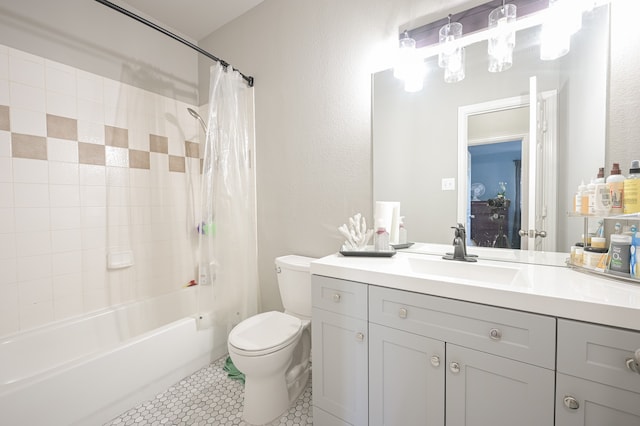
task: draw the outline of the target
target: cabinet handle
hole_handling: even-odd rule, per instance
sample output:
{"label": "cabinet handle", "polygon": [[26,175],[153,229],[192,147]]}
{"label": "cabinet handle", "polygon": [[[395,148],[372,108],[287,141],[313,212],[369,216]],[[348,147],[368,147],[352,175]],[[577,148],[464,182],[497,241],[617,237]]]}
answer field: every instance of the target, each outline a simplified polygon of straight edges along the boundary
{"label": "cabinet handle", "polygon": [[440,358],[438,356],[434,355],[435,356],[432,356],[430,360],[433,367],[439,367],[440,363]]}
{"label": "cabinet handle", "polygon": [[491,339],[496,341],[500,340],[502,336],[502,332],[500,330],[496,328],[492,328],[489,333],[489,335]]}
{"label": "cabinet handle", "polygon": [[399,317],[403,319],[407,318],[407,316],[408,312],[406,308],[400,308],[399,311]]}
{"label": "cabinet handle", "polygon": [[363,333],[361,332],[357,332],[356,335],[356,341],[361,342],[363,342],[365,337]]}
{"label": "cabinet handle", "polygon": [[565,396],[563,400],[565,406],[568,408],[572,410],[577,410],[579,407],[579,403],[574,397],[570,396]]}
{"label": "cabinet handle", "polygon": [[332,297],[333,302],[338,303],[339,303],[341,299],[341,295],[338,293],[334,293]]}
{"label": "cabinet handle", "polygon": [[461,368],[458,362],[451,362],[449,366],[451,372],[455,374],[459,373]]}
{"label": "cabinet handle", "polygon": [[640,374],[640,349],[636,350],[633,357],[632,358],[628,358],[625,360],[626,364],[626,366],[629,370],[638,374]]}

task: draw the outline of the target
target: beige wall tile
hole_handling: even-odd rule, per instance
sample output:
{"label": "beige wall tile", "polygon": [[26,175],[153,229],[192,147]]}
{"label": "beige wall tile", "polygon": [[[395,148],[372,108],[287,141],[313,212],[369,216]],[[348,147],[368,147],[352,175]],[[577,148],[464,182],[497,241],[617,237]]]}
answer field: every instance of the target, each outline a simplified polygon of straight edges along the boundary
{"label": "beige wall tile", "polygon": [[168,139],[167,137],[150,134],[149,136],[150,140],[150,151],[153,152],[163,153],[168,154]]}
{"label": "beige wall tile", "polygon": [[10,131],[10,114],[9,107],[4,105],[0,105],[0,130]]}
{"label": "beige wall tile", "polygon": [[47,114],[47,136],[49,137],[76,141],[78,139],[77,120],[65,117],[55,115]]}
{"label": "beige wall tile", "polygon": [[110,126],[105,126],[105,145],[123,148],[129,148],[128,133],[128,129],[121,128]]}
{"label": "beige wall tile", "polygon": [[185,141],[185,152],[187,157],[194,158],[198,158],[200,157],[199,152],[199,144],[194,142],[189,141]]}
{"label": "beige wall tile", "polygon": [[169,158],[169,171],[172,172],[180,172],[184,173],[185,171],[185,158],[180,156],[174,156],[170,155]]}
{"label": "beige wall tile", "polygon": [[44,160],[47,160],[47,147],[46,138],[37,136],[12,133],[12,153],[13,157]]}
{"label": "beige wall tile", "polygon": [[146,169],[150,169],[150,153],[145,151],[135,150],[129,149],[129,167],[131,168]]}
{"label": "beige wall tile", "polygon": [[87,143],[78,142],[78,150],[79,162],[80,164],[105,165],[105,147],[102,145]]}

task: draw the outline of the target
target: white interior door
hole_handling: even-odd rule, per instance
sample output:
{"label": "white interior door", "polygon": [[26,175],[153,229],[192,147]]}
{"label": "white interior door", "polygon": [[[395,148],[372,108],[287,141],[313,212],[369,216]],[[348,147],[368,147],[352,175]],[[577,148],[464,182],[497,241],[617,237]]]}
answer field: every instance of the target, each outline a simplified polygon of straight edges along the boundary
{"label": "white interior door", "polygon": [[534,75],[530,80],[530,90],[529,99],[533,101],[530,106],[528,162],[527,166],[528,184],[523,199],[527,205],[526,214],[523,214],[521,231],[522,247],[532,251],[556,251],[556,229],[557,211],[556,207],[557,193],[557,162],[557,91],[539,93],[537,89],[537,80]]}

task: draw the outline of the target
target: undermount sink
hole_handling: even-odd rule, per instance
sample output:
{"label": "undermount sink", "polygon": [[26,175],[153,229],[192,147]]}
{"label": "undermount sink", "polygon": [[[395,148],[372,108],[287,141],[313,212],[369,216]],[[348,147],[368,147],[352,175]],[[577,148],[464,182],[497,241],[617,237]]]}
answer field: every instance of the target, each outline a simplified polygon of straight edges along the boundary
{"label": "undermount sink", "polygon": [[415,273],[450,278],[455,278],[486,283],[500,284],[507,285],[512,283],[519,271],[519,268],[490,265],[485,265],[475,262],[467,262],[439,259],[417,258],[408,259],[410,269]]}

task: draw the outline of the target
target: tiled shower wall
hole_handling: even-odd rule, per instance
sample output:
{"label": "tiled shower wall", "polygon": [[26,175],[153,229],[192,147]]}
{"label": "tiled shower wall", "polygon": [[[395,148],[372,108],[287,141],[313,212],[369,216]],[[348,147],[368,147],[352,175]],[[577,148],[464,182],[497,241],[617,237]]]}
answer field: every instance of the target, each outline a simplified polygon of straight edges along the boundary
{"label": "tiled shower wall", "polygon": [[[125,302],[145,298],[179,289],[196,276],[195,257],[198,235],[195,229],[200,172],[199,145],[200,129],[185,108],[194,106],[0,45],[0,336]],[[118,269],[109,269],[107,258],[119,253],[133,253],[133,266]]]}

